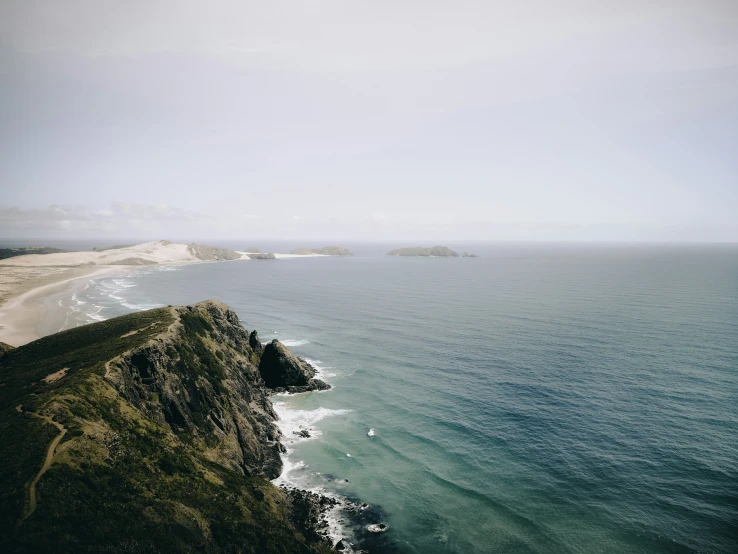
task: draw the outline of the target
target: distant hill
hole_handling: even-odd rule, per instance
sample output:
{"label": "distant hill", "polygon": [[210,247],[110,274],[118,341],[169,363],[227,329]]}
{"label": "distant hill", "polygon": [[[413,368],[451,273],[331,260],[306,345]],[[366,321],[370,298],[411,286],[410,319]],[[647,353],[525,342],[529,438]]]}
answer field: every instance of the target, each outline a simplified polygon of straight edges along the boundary
{"label": "distant hill", "polygon": [[388,252],[387,255],[392,256],[411,256],[434,257],[459,257],[458,253],[444,246],[435,246],[433,247],[413,247],[397,249]]}
{"label": "distant hill", "polygon": [[339,256],[350,256],[354,255],[346,248],[337,246],[326,246],[322,248],[298,248],[291,251],[290,254],[297,255],[316,255]]}
{"label": "distant hill", "polygon": [[0,249],[0,259],[4,259],[19,256],[31,254],[47,254],[64,253],[70,251],[61,249],[49,247],[21,247],[15,248]]}

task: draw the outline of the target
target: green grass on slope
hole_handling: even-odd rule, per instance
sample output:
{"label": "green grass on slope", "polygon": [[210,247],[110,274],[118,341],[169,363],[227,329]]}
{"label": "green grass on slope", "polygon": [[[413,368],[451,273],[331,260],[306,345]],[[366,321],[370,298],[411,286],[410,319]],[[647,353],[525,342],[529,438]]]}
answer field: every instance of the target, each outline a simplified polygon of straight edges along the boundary
{"label": "green grass on slope", "polygon": [[[163,308],[117,318],[52,335],[13,350],[0,358],[0,552],[256,552],[306,553],[331,551],[326,545],[309,545],[289,521],[289,513],[284,494],[265,479],[245,477],[208,460],[193,445],[181,441],[164,423],[155,421],[131,406],[103,379],[106,361],[145,344],[152,337],[165,331],[175,319],[171,309]],[[221,375],[220,358],[205,350],[200,338],[208,333],[211,324],[204,316],[187,314],[180,349],[191,354],[193,365],[206,363],[208,380],[217,381]],[[68,430],[48,471],[38,481],[36,512],[19,524],[28,496],[27,485],[43,465],[47,448],[60,430],[32,414],[43,411]],[[42,379],[68,367],[65,377],[51,383]]]}

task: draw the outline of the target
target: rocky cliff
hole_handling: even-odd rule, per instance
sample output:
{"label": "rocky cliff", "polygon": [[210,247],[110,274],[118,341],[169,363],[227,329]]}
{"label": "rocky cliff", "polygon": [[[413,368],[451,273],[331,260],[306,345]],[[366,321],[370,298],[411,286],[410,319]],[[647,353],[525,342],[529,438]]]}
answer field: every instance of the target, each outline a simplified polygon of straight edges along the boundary
{"label": "rocky cliff", "polygon": [[269,397],[272,392],[262,376],[262,364],[266,355],[265,374],[289,387],[309,387],[315,371],[303,384],[295,374],[297,364],[306,378],[310,373],[282,344],[261,346],[257,333],[244,330],[235,313],[219,302],[209,301],[191,306],[163,308],[129,315],[59,333],[6,352],[0,359],[0,544],[4,552],[56,551],[157,552],[330,552],[330,547],[316,529],[306,527],[304,505],[267,481],[281,473],[280,434]]}

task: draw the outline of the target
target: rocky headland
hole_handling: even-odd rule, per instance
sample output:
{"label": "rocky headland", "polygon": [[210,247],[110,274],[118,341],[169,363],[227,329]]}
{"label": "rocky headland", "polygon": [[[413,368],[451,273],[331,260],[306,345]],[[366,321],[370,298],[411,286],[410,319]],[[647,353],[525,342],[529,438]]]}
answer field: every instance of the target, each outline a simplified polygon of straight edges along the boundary
{"label": "rocky headland", "polygon": [[275,340],[263,346],[256,332],[244,329],[235,313],[219,301],[208,301],[190,306],[161,308],[128,315],[50,335],[17,348],[2,347],[0,354],[0,447],[0,547],[7,552],[55,551],[164,552],[275,552],[316,553],[334,550],[326,535],[325,514],[335,501],[310,493],[287,492],[269,483],[282,472],[282,438],[269,396],[277,391],[300,392],[329,387],[315,377],[315,369]]}

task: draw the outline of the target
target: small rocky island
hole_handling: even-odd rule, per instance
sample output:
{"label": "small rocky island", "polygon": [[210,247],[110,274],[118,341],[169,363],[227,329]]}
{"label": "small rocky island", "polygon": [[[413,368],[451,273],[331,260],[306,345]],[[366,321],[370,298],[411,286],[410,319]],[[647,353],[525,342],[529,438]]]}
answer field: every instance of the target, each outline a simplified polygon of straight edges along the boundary
{"label": "small rocky island", "polygon": [[436,246],[432,247],[415,247],[396,249],[387,253],[388,256],[409,256],[432,257],[459,257],[458,253],[445,246]]}
{"label": "small rocky island", "polygon": [[295,255],[313,255],[336,256],[353,256],[352,252],[346,248],[337,246],[326,246],[321,248],[297,248],[291,251],[290,254]]}

